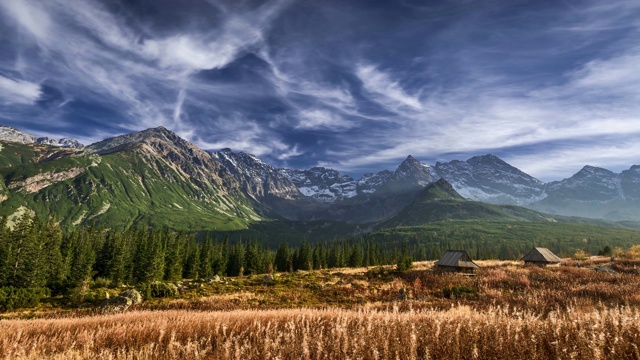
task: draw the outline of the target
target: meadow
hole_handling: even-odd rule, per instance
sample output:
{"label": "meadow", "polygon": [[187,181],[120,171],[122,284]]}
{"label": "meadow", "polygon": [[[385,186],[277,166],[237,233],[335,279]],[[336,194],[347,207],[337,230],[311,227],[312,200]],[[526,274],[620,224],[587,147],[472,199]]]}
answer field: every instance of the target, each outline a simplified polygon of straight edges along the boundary
{"label": "meadow", "polygon": [[520,359],[640,359],[640,279],[635,261],[621,261],[611,266],[617,273],[598,272],[588,267],[598,264],[599,260],[591,260],[578,267],[545,268],[525,267],[516,262],[492,261],[478,262],[483,268],[474,276],[436,273],[430,270],[432,262],[416,263],[413,270],[399,273],[385,267],[310,271],[278,275],[272,284],[265,284],[260,276],[223,279],[219,282],[193,284],[177,298],[146,301],[123,313],[102,316],[94,309],[77,310],[43,309],[28,313],[15,313],[0,320],[0,354],[6,359],[186,359]]}

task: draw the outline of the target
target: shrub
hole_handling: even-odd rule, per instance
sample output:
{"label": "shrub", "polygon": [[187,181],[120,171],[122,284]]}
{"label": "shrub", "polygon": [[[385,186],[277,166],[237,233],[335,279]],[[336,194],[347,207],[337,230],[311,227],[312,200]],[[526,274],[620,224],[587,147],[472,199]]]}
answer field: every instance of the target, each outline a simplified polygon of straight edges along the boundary
{"label": "shrub", "polygon": [[91,289],[105,288],[109,288],[112,287],[112,283],[110,279],[102,278],[103,277],[99,277],[92,281],[91,285]]}
{"label": "shrub", "polygon": [[138,290],[144,299],[147,300],[151,298],[159,298],[174,297],[178,295],[178,290],[176,286],[169,283],[157,282],[151,283],[140,283],[136,285],[136,290]]}
{"label": "shrub", "polygon": [[11,311],[17,308],[28,308],[37,307],[39,304],[41,299],[50,295],[48,288],[16,288],[12,286],[0,287],[0,309],[4,311]]}
{"label": "shrub", "polygon": [[467,286],[454,286],[452,287],[447,287],[442,290],[443,294],[445,298],[449,298],[453,297],[455,298],[463,296],[476,296],[477,294],[477,289]]}

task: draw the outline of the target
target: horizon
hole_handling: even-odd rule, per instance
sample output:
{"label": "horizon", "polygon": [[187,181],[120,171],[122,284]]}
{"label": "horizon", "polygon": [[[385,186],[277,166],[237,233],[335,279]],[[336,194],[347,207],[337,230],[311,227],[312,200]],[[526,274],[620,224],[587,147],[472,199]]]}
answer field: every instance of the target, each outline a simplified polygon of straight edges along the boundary
{"label": "horizon", "polygon": [[320,165],[353,176],[394,168],[410,154],[425,164],[465,159],[490,153],[543,182],[567,179],[587,165],[604,168],[618,173],[636,164],[640,146],[640,94],[637,89],[640,72],[640,4],[631,0],[607,4],[596,1],[533,3],[524,0],[474,3],[442,0],[424,4],[408,0],[396,3],[327,1],[318,4],[293,1],[192,2],[180,3],[105,1],[0,1],[0,122],[35,136],[65,137],[88,143],[161,125],[205,150],[217,151],[223,148],[253,154],[276,168],[306,169]]}

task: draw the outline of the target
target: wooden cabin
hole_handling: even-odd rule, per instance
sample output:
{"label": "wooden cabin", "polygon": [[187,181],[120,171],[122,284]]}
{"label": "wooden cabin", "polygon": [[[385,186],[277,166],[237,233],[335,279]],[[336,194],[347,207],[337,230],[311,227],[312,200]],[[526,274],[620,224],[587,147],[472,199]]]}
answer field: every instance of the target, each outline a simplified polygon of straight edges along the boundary
{"label": "wooden cabin", "polygon": [[435,263],[435,269],[440,271],[451,272],[470,273],[474,273],[476,269],[479,269],[479,266],[475,263],[472,260],[467,253],[463,250],[449,250]]}
{"label": "wooden cabin", "polygon": [[559,266],[562,261],[559,257],[552,253],[549,249],[540,247],[534,247],[531,251],[522,258],[526,265],[535,265],[540,267],[555,266]]}

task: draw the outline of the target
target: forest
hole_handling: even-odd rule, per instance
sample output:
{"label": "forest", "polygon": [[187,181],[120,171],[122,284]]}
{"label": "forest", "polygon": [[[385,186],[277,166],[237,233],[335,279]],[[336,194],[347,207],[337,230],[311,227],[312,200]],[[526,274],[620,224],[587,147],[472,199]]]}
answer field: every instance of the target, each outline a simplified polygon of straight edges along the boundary
{"label": "forest", "polygon": [[[391,264],[395,264],[400,271],[411,267],[412,262],[438,259],[447,249],[465,249],[475,259],[516,260],[534,246],[547,246],[565,257],[584,249],[593,254],[617,247],[628,247],[639,241],[637,231],[597,227],[579,226],[596,236],[587,237],[567,230],[567,224],[554,228],[547,225],[541,228],[536,223],[513,225],[482,223],[483,228],[473,228],[481,223],[467,222],[448,222],[415,228],[400,228],[377,232],[359,237],[312,242],[298,239],[297,246],[289,246],[286,240],[274,247],[274,240],[265,241],[259,238],[239,238],[233,234],[185,233],[164,229],[137,227],[122,231],[97,227],[77,228],[66,233],[53,217],[43,222],[34,215],[26,214],[9,224],[5,217],[0,224],[0,309],[35,306],[40,298],[47,296],[62,297],[70,304],[81,303],[90,287],[96,282],[112,288],[124,285],[134,286],[145,291],[149,298],[163,290],[152,291],[148,288],[159,282],[175,282],[184,279],[210,279],[215,276],[244,276],[277,272],[350,267],[354,268]],[[490,234],[491,227],[501,229],[495,234]]]}

